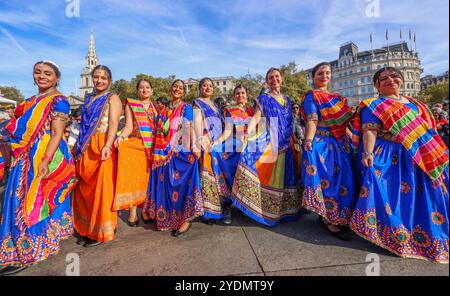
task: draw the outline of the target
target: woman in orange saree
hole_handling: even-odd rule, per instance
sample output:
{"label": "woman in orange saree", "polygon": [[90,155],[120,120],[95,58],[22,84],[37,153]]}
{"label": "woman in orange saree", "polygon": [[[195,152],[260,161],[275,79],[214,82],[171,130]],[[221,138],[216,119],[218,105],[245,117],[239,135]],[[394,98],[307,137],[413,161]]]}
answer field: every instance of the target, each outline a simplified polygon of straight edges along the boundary
{"label": "woman in orange saree", "polygon": [[34,80],[39,88],[39,94],[23,101],[16,109],[15,116],[6,127],[11,134],[12,153],[14,158],[4,196],[4,200],[0,222],[0,274],[10,274],[18,272],[26,267],[45,260],[59,252],[61,241],[71,236],[73,231],[71,202],[69,197],[75,181],[75,170],[73,160],[63,136],[64,131],[70,109],[68,101],[56,88],[60,75],[59,68],[51,61],[42,61],[35,64],[33,72]]}
{"label": "woman in orange saree", "polygon": [[74,190],[73,206],[74,216],[74,227],[83,240],[79,239],[78,244],[84,243],[85,248],[114,240],[117,224],[117,212],[113,211],[113,204],[115,189],[116,154],[112,147],[116,134],[122,107],[119,97],[108,90],[112,80],[112,76],[108,67],[99,65],[94,68],[92,75],[95,92],[88,97],[83,105],[79,136],[76,153],[76,170],[79,181]]}
{"label": "woman in orange saree", "polygon": [[130,209],[130,214],[126,223],[131,227],[137,226],[139,221],[137,214],[137,207],[143,204],[147,197],[147,192],[149,184],[150,172],[150,167],[153,156],[154,136],[156,134],[155,123],[157,115],[156,108],[150,98],[153,92],[151,82],[144,78],[137,82],[137,90],[139,99],[127,99],[125,108],[126,124],[120,135],[115,142],[115,147],[118,147],[118,166],[116,190],[113,208],[115,210]]}

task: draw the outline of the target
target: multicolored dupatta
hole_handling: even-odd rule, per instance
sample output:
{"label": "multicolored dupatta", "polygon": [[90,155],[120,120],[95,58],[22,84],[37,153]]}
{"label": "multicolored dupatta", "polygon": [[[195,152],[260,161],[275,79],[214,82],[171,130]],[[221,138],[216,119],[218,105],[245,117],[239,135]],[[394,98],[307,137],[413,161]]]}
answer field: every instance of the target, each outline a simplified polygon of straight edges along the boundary
{"label": "multicolored dupatta", "polygon": [[351,120],[353,115],[350,107],[346,103],[346,99],[336,93],[330,93],[325,91],[319,90],[313,90],[309,92],[311,92],[318,107],[320,111],[321,120],[325,122],[334,136],[338,141],[342,141],[346,134],[346,129],[348,124]]}
{"label": "multicolored dupatta", "polygon": [[108,103],[109,99],[113,94],[110,92],[98,98],[93,101],[95,93],[88,97],[82,107],[82,112],[80,126],[80,131],[77,143],[76,152],[76,159],[80,158],[86,149],[100,122],[103,113]]}
{"label": "multicolored dupatta", "polygon": [[[442,139],[436,132],[436,125],[426,105],[419,101],[408,97],[408,100],[418,107],[418,113],[409,107],[399,102],[380,97],[366,100],[361,102],[359,112],[365,107],[369,108],[374,115],[381,121],[385,129],[395,136],[398,140],[410,154],[415,163],[434,181],[438,180],[444,170],[448,165],[449,158],[447,149]],[[355,117],[354,126],[355,131],[353,141],[356,150],[359,146],[359,142],[362,134],[360,118],[359,114]]]}
{"label": "multicolored dupatta", "polygon": [[36,176],[38,167],[42,158],[44,157],[51,135],[45,132],[46,125],[51,119],[50,115],[54,106],[53,101],[61,94],[51,96],[38,98],[33,97],[28,100],[19,106],[16,110],[17,119],[11,121],[7,128],[11,132],[12,136],[11,141],[12,151],[16,161],[21,163],[20,180],[16,185],[20,204],[18,208],[18,227],[23,230],[26,226],[30,227],[49,217],[57,206],[63,203],[69,194],[75,184],[74,180],[75,172],[74,166],[72,158],[67,158],[64,154],[60,147],[56,151],[49,165],[49,175],[44,178]]}
{"label": "multicolored dupatta", "polygon": [[152,159],[152,153],[154,145],[155,139],[155,123],[156,111],[155,107],[151,101],[148,111],[146,110],[140,100],[136,99],[127,99],[127,102],[131,109],[133,113],[140,132],[141,137],[143,142],[148,160]]}
{"label": "multicolored dupatta", "polygon": [[11,141],[11,147],[14,158],[18,158],[33,145],[37,137],[42,131],[42,129],[47,121],[53,104],[49,104],[58,96],[60,96],[60,94],[50,96],[37,98],[33,96],[29,99],[21,103],[16,109],[16,113],[17,119],[12,118],[10,122],[6,127],[6,128],[11,134],[14,140]]}

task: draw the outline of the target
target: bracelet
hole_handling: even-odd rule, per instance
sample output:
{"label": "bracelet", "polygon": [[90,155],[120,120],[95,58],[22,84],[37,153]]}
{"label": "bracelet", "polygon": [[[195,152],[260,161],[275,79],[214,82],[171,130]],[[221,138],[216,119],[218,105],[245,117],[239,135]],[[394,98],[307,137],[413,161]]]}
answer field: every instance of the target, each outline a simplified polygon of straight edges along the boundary
{"label": "bracelet", "polygon": [[104,148],[109,148],[107,149],[111,150],[111,146],[108,145],[104,145],[103,149]]}
{"label": "bracelet", "polygon": [[40,160],[43,161],[47,161],[45,160],[51,161],[53,158],[53,154],[51,155],[44,155],[44,157]]}
{"label": "bracelet", "polygon": [[372,156],[373,158],[374,154],[373,152],[363,152],[362,154],[362,158],[366,158],[370,156]]}
{"label": "bracelet", "polygon": [[312,143],[313,141],[313,139],[305,139],[304,141],[305,145],[307,143]]}

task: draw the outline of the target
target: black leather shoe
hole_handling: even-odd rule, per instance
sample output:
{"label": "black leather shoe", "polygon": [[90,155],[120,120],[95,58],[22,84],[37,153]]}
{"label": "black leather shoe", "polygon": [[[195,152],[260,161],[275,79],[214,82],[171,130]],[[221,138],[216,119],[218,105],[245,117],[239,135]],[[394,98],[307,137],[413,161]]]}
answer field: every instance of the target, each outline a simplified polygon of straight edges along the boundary
{"label": "black leather shoe", "polygon": [[134,227],[138,226],[139,222],[139,218],[137,218],[137,220],[133,222],[131,222],[127,220],[126,222],[129,227]]}
{"label": "black leather shoe", "polygon": [[202,220],[201,220],[204,224],[211,225],[216,224],[216,220],[214,219],[209,219],[202,217]]}
{"label": "black leather shoe", "polygon": [[141,213],[140,216],[141,220],[142,218],[143,223],[147,225],[152,223],[152,220],[150,219],[146,220],[148,219],[144,219],[144,217]]}
{"label": "black leather shoe", "polygon": [[12,275],[20,272],[26,269],[28,267],[24,266],[11,266],[0,270],[0,276],[7,275]]}
{"label": "black leather shoe", "polygon": [[230,207],[226,207],[224,210],[224,216],[222,220],[224,224],[229,225],[231,225],[232,224],[231,209]]}
{"label": "black leather shoe", "polygon": [[189,225],[186,230],[182,231],[178,230],[180,229],[174,230],[172,231],[171,234],[173,237],[178,237],[184,234],[189,231],[189,230],[191,227],[191,223],[189,223]]}
{"label": "black leather shoe", "polygon": [[85,242],[84,247],[88,248],[90,247],[94,247],[99,245],[103,243],[101,242],[90,239],[89,239]]}
{"label": "black leather shoe", "polygon": [[319,217],[319,220],[322,225],[326,228],[328,232],[332,234],[334,236],[344,241],[350,241],[351,236],[351,232],[348,229],[341,227],[338,226],[340,230],[337,232],[332,231],[328,226],[331,224],[327,224],[322,217]]}
{"label": "black leather shoe", "polygon": [[77,244],[78,245],[84,245],[86,241],[87,238],[85,237],[79,236],[80,237],[77,237],[76,245]]}

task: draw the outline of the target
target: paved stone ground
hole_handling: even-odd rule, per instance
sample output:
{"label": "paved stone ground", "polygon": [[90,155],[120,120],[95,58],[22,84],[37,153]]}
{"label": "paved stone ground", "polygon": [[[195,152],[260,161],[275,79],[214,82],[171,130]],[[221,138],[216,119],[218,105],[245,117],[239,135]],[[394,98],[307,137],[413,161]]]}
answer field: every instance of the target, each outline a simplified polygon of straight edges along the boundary
{"label": "paved stone ground", "polygon": [[431,263],[426,261],[399,258],[353,234],[351,242],[344,242],[330,235],[319,223],[316,216],[312,214],[303,215],[298,221],[283,223],[273,229],[262,226],[237,211],[233,210],[233,223],[230,227],[219,223],[211,226],[195,222],[187,234],[178,238],[171,237],[169,232],[159,232],[154,230],[154,226],[141,224],[135,228],[128,227],[124,222],[127,217],[127,212],[120,212],[119,227],[115,241],[92,248],[85,248],[76,244],[73,237],[63,242],[61,253],[18,274],[18,276],[65,275],[66,267],[66,254],[77,253],[80,257],[80,273],[87,276],[104,275],[200,275],[227,276],[231,275],[248,276],[300,276],[325,275],[364,276],[367,265],[366,256],[371,253],[378,254],[380,259],[380,274],[384,276],[399,275],[414,275],[449,276],[449,265]]}

